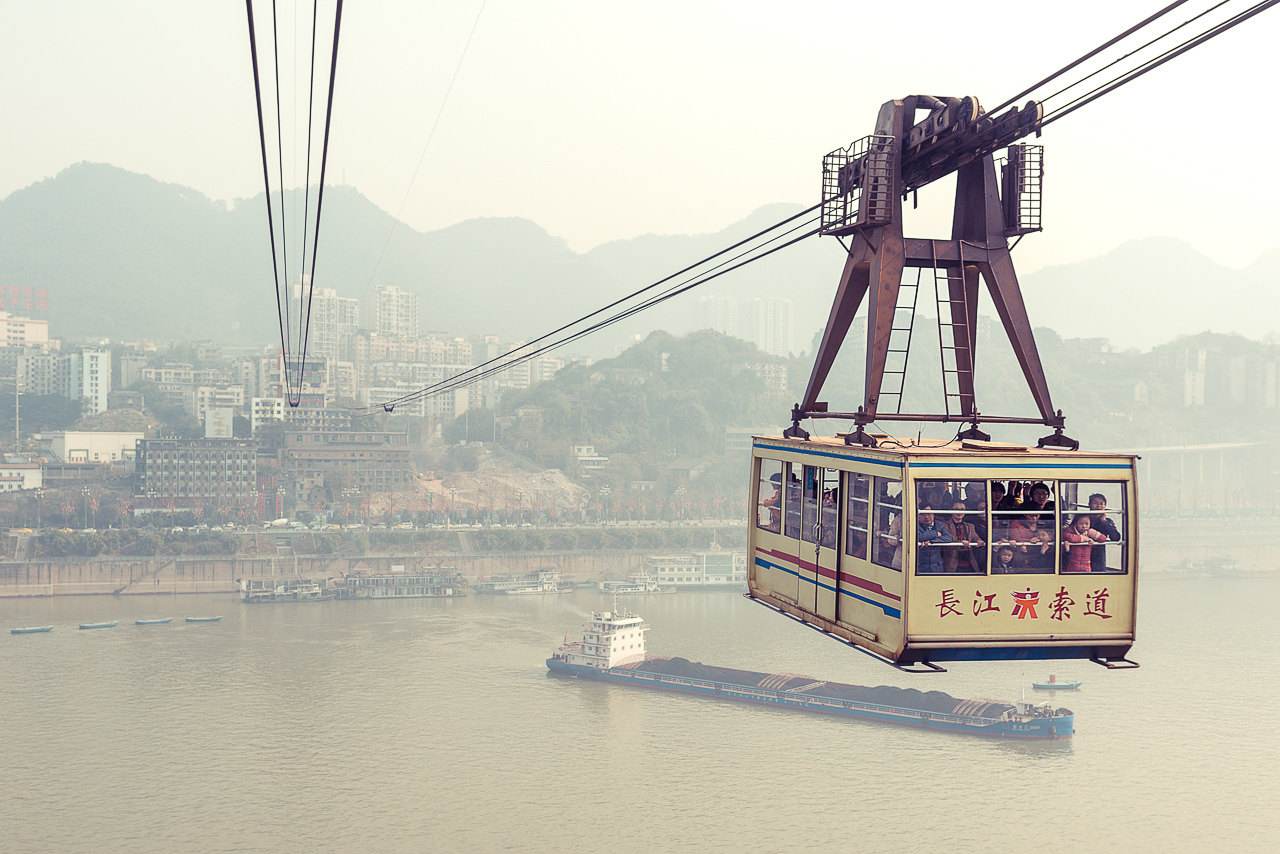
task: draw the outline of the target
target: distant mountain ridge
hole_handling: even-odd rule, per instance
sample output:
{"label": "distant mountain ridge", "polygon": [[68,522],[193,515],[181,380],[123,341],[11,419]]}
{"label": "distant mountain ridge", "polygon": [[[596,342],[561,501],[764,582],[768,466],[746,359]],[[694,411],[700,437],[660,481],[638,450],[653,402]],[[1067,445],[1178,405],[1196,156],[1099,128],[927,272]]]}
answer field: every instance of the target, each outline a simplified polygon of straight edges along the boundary
{"label": "distant mountain ridge", "polygon": [[[268,345],[277,334],[262,195],[226,206],[191,189],[102,164],[80,163],[0,200],[0,284],[48,289],[53,334],[64,337],[151,338],[161,340],[211,338],[231,343]],[[518,218],[480,218],[426,233],[401,224],[349,186],[327,188],[316,283],[362,299],[362,319],[372,324],[372,294],[378,284],[392,283],[418,291],[423,328],[464,334],[493,333],[512,339],[526,339],[676,270],[798,210],[798,205],[770,204],[714,234],[637,236],[578,253],[534,223]],[[1072,337],[1107,337],[1120,347],[1148,347],[1177,335],[1207,330],[1241,332],[1255,337],[1280,330],[1280,250],[1241,271],[1224,268],[1177,239],[1151,239],[1125,243],[1104,256],[1023,276],[1032,321]],[[703,325],[695,303],[700,294],[791,298],[797,341],[806,341],[825,321],[843,255],[834,242],[809,240],[575,346],[594,354],[614,353],[623,341],[659,328],[682,334]],[[288,192],[286,214],[295,225],[301,218],[302,193]]]}

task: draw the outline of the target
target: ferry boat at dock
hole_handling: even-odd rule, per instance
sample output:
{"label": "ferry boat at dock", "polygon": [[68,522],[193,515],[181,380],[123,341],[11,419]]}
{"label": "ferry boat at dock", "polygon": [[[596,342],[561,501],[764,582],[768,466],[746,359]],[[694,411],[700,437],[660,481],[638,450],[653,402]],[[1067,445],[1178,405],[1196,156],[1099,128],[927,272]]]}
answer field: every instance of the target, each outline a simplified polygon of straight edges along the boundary
{"label": "ferry boat at dock", "polygon": [[522,575],[508,575],[494,576],[476,583],[472,589],[478,594],[526,595],[556,594],[569,591],[561,588],[559,572],[552,570],[538,570],[538,571]]}
{"label": "ferry boat at dock", "polygon": [[640,594],[666,592],[667,591],[658,584],[657,580],[644,571],[629,574],[626,580],[610,579],[601,580],[597,585],[600,592],[618,595]]}
{"label": "ferry boat at dock", "polygon": [[827,681],[791,674],[772,674],[708,665],[681,658],[649,658],[645,652],[646,622],[638,615],[616,611],[595,611],[585,625],[581,640],[562,644],[545,663],[552,674],[711,697],[955,733],[1014,739],[1065,739],[1074,734],[1074,715],[1070,710],[1043,704],[956,698],[938,691],[927,692],[886,686],[868,687]]}
{"label": "ferry boat at dock", "polygon": [[447,598],[466,595],[467,581],[458,571],[437,569],[408,572],[401,568],[393,567],[390,573],[355,573],[347,575],[336,581],[333,588],[338,599]]}
{"label": "ferry boat at dock", "polygon": [[279,579],[269,578],[256,579],[250,578],[241,581],[242,601],[248,604],[263,604],[268,603],[322,601],[334,598],[333,592],[328,590],[326,582],[300,578]]}

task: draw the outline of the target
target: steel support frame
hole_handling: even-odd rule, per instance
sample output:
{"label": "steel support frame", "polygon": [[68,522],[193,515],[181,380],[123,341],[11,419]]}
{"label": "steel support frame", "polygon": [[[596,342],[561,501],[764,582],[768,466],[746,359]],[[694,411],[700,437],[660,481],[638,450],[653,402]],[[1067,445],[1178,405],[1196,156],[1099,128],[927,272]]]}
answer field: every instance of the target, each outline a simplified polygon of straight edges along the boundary
{"label": "steel support frame", "polygon": [[[915,96],[882,105],[874,132],[896,138],[892,165],[894,199],[889,223],[854,230],[839,284],[802,401],[793,408],[788,437],[809,438],[798,422],[809,417],[835,417],[819,397],[855,316],[865,299],[868,305],[868,329],[863,402],[853,417],[857,430],[845,437],[850,444],[875,442],[862,429],[875,420],[914,420],[970,421],[970,438],[986,438],[977,428],[980,421],[1043,424],[1056,430],[1041,443],[1075,448],[1079,445],[1062,434],[1064,416],[1055,411],[1010,252],[993,155],[987,153],[958,167],[951,239],[905,238],[902,225],[902,157],[917,105]],[[947,298],[966,309],[952,320],[955,332],[970,345],[956,351],[961,414],[878,414],[879,399],[904,267],[921,267],[931,271],[962,265],[964,282],[953,281]],[[1013,349],[1038,412],[1038,418],[982,418],[977,408],[973,384],[974,352],[976,348],[979,280],[984,282]]]}

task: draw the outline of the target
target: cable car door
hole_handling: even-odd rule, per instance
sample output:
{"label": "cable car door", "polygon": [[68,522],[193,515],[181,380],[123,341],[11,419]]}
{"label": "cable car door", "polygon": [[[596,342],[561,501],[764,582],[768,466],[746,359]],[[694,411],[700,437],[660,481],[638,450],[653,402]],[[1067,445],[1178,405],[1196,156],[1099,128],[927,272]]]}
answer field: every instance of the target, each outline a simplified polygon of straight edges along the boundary
{"label": "cable car door", "polygon": [[839,474],[837,470],[805,465],[803,472],[802,526],[797,563],[800,575],[798,604],[808,612],[835,619],[835,588],[839,509],[838,492]]}
{"label": "cable car door", "polygon": [[838,601],[837,584],[839,561],[839,539],[841,508],[841,479],[839,470],[826,468],[820,470],[820,484],[816,557],[815,611],[820,617],[834,622],[837,618]]}

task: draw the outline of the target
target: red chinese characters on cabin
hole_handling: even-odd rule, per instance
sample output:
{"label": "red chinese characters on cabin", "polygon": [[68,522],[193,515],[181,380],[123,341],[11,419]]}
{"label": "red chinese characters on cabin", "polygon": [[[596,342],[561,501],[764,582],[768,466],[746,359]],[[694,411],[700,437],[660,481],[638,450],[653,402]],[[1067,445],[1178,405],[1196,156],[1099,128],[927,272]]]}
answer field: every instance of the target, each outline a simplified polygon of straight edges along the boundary
{"label": "red chinese characters on cabin", "polygon": [[1075,603],[1074,599],[1070,596],[1065,586],[1061,586],[1050,606],[1052,612],[1050,618],[1057,621],[1062,621],[1070,619],[1070,609]]}
{"label": "red chinese characters on cabin", "polygon": [[1093,591],[1086,596],[1084,616],[1094,616],[1104,620],[1112,618],[1113,614],[1107,613],[1107,603],[1109,596],[1109,589],[1105,587]]}
{"label": "red chinese characters on cabin", "polygon": [[959,600],[955,595],[955,590],[951,588],[947,588],[942,591],[940,602],[936,606],[939,610],[939,617],[944,618],[951,615],[960,616],[960,612],[958,608]]}

